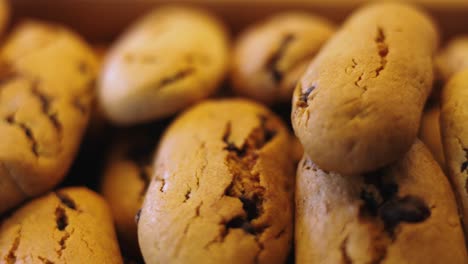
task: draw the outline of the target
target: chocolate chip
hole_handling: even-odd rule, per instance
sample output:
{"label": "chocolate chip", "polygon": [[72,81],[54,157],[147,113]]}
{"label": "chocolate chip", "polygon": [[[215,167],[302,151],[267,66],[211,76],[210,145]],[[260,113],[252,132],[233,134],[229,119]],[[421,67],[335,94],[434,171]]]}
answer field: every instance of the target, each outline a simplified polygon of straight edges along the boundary
{"label": "chocolate chip", "polygon": [[65,230],[65,229],[68,225],[68,217],[67,217],[65,209],[64,210],[61,206],[57,207],[55,212],[56,224],[57,228],[61,231]]}
{"label": "chocolate chip", "polygon": [[364,201],[364,204],[362,209],[361,207],[360,214],[362,216],[364,216],[369,213],[373,216],[376,216],[378,211],[379,205],[379,203],[377,199],[373,193],[366,190],[362,190],[360,194],[360,199]]}
{"label": "chocolate chip", "polygon": [[386,228],[392,229],[396,226],[401,222],[415,223],[424,221],[431,215],[431,211],[424,201],[420,198],[415,196],[408,195],[401,198],[396,197],[388,201],[381,206],[379,210],[379,214],[380,218],[384,221]]}
{"label": "chocolate chip", "polygon": [[255,229],[251,224],[250,222],[245,219],[241,217],[237,217],[232,219],[227,223],[226,224],[226,228],[229,229],[242,229],[246,232],[252,234],[256,234]]}
{"label": "chocolate chip", "polygon": [[300,107],[307,107],[308,105],[307,101],[310,94],[316,87],[315,85],[310,86],[312,87],[307,88],[305,92],[302,92],[297,103],[297,106]]}

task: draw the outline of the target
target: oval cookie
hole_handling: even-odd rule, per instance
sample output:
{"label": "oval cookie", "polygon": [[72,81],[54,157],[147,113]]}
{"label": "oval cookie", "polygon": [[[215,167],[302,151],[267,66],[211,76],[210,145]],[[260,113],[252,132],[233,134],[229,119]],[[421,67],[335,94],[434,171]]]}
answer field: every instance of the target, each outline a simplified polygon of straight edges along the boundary
{"label": "oval cookie", "polygon": [[298,176],[296,184],[296,220],[295,231],[296,263],[384,263],[388,264],[411,263],[468,263],[468,259],[462,230],[453,193],[446,177],[426,147],[420,141],[416,141],[407,154],[394,165],[369,174],[350,176],[344,176],[334,173],[329,173],[320,169],[305,156],[298,167]]}
{"label": "oval cookie", "polygon": [[367,5],[352,15],[319,53],[297,85],[293,99],[292,122],[296,134],[304,146],[305,151],[320,168],[345,174],[353,174],[371,171],[397,160],[409,149],[417,134],[424,104],[431,90],[433,76],[432,56],[437,46],[437,33],[431,20],[423,13],[412,7],[399,3],[382,3]]}
{"label": "oval cookie", "polygon": [[96,60],[91,50],[77,35],[58,25],[29,21],[19,25],[7,39],[0,52],[0,135],[2,139],[0,146],[0,213],[18,204],[25,199],[44,193],[61,181],[73,160],[88,122],[91,102],[94,96],[94,83],[97,73]]}
{"label": "oval cookie", "polygon": [[110,206],[115,223],[118,236],[121,243],[121,247],[126,256],[137,258],[141,258],[141,254],[138,245],[136,217],[140,209],[150,181],[152,173],[152,167],[153,155],[162,127],[156,126],[157,127],[146,128],[130,131],[126,133],[121,133],[110,149],[110,154],[103,175],[101,186],[101,191]]}
{"label": "oval cookie", "polygon": [[99,96],[100,102],[106,115],[115,124],[126,125],[146,122],[171,115],[187,107],[191,104],[214,93],[224,76],[227,66],[228,46],[226,33],[220,22],[207,13],[196,9],[177,7],[166,7],[154,10],[144,17],[129,29],[117,42],[111,49],[105,61],[99,89]]}
{"label": "oval cookie", "polygon": [[0,263],[78,263],[123,263],[116,238],[110,211],[104,200],[93,192],[85,188],[74,187],[59,190],[35,199],[27,203],[2,222],[0,228]]}
{"label": "oval cookie", "polygon": [[459,200],[462,217],[464,224],[465,232],[468,231],[468,144],[468,68],[454,75],[443,89],[441,101],[441,127],[442,139],[448,172]]}
{"label": "oval cookie", "polygon": [[253,25],[240,35],[234,47],[231,75],[231,79],[234,89],[237,93],[261,102],[269,104],[280,102],[290,102],[295,85],[300,76],[323,45],[334,32],[334,27],[325,19],[301,12],[289,12],[279,14]]}
{"label": "oval cookie", "polygon": [[436,64],[438,71],[441,76],[443,80],[448,81],[455,73],[468,67],[468,35],[464,35],[455,38],[449,41],[445,48],[437,55],[436,60]]}
{"label": "oval cookie", "polygon": [[232,99],[217,101],[207,101],[192,108],[179,117],[167,130],[162,139],[157,153],[152,180],[145,198],[138,225],[138,237],[144,260],[149,263],[284,263],[291,246],[292,230],[292,205],[293,161],[290,157],[290,136],[284,124],[266,108],[248,101]]}

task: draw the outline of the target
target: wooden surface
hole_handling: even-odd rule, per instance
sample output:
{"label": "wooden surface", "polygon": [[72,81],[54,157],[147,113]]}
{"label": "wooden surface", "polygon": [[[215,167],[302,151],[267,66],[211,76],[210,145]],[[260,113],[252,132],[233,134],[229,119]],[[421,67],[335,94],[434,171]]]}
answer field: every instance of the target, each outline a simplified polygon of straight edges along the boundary
{"label": "wooden surface", "polygon": [[[14,21],[28,17],[33,17],[56,21],[69,25],[89,39],[95,42],[109,41],[117,35],[133,20],[147,11],[152,7],[166,3],[187,3],[208,8],[220,16],[235,33],[246,25],[275,12],[286,10],[307,10],[327,17],[338,22],[342,21],[353,9],[366,2],[372,2],[368,0],[10,0],[14,11]],[[421,6],[435,17],[442,30],[445,39],[456,34],[468,33],[468,0],[405,0]]]}

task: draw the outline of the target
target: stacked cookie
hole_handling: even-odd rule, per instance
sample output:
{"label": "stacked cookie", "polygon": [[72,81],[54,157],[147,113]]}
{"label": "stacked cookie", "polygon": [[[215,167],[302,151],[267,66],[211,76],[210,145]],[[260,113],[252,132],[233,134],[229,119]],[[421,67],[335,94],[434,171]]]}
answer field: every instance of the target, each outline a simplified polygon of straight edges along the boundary
{"label": "stacked cookie", "polygon": [[[431,91],[433,78],[432,59],[438,44],[437,32],[431,20],[421,11],[407,5],[387,3],[367,6],[355,12],[325,46],[299,81],[294,93],[292,119],[294,130],[304,147],[305,154],[298,168],[296,183],[296,262],[301,263],[464,263],[468,261],[463,234],[458,215],[455,197],[444,174],[428,150],[416,137],[424,104]],[[456,119],[462,118],[457,114],[464,111],[462,105],[467,105],[466,95],[461,100],[461,88],[453,88],[463,81],[455,80],[445,92],[453,96],[443,100],[452,100],[453,109],[447,110]],[[462,146],[458,146],[456,154],[460,162],[464,158]],[[458,172],[462,163],[458,162],[456,168]]]}
{"label": "stacked cookie", "polygon": [[[468,230],[468,161],[468,68],[468,45],[463,37],[454,41],[434,59],[439,43],[439,34],[434,23],[422,10],[402,3],[376,3],[359,8],[338,28],[324,18],[301,12],[286,12],[265,18],[242,31],[231,46],[227,29],[220,20],[205,10],[181,6],[158,7],[134,23],[107,49],[89,45],[66,27],[38,21],[21,22],[5,40],[0,51],[0,108],[4,119],[0,131],[0,263],[364,263],[468,263],[463,225]],[[0,31],[7,20],[8,8],[0,1]],[[99,191],[100,195],[80,185]]]}

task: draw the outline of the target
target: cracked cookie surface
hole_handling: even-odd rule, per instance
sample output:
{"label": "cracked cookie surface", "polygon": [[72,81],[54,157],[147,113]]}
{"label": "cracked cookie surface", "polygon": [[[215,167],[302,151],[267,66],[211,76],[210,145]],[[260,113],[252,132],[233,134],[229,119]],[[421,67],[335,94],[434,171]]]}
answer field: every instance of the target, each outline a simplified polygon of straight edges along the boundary
{"label": "cracked cookie surface", "polygon": [[109,152],[110,154],[104,171],[101,186],[101,191],[104,197],[108,202],[112,212],[115,223],[116,229],[121,245],[122,250],[127,257],[138,258],[142,258],[138,244],[136,217],[141,207],[147,189],[151,179],[152,171],[153,156],[163,127],[158,125],[152,126],[119,134]]}
{"label": "cracked cookie surface", "polygon": [[441,105],[441,132],[448,173],[453,184],[459,201],[462,218],[464,223],[465,233],[468,234],[468,142],[468,68],[454,75],[442,90]]}
{"label": "cracked cookie surface", "polygon": [[326,20],[306,13],[294,12],[289,12],[273,16],[257,24],[253,25],[241,34],[234,47],[231,74],[231,80],[235,91],[239,94],[265,103],[290,102],[296,82],[323,45],[334,32],[334,27]]}
{"label": "cracked cookie surface", "polygon": [[293,98],[292,123],[296,134],[304,146],[305,151],[322,169],[348,174],[360,173],[373,170],[390,163],[402,156],[410,147],[417,135],[423,107],[432,87],[432,56],[437,46],[438,38],[436,30],[430,19],[418,10],[400,3],[380,3],[367,6],[355,12],[321,50],[298,83]]}
{"label": "cracked cookie surface", "polygon": [[214,93],[224,76],[227,66],[228,48],[227,37],[224,27],[213,17],[201,10],[177,7],[166,7],[154,10],[130,28],[112,48],[104,64],[103,72],[99,87],[99,99],[108,118],[114,123],[127,125],[146,122],[164,117],[169,116]]}
{"label": "cracked cookie surface", "polygon": [[159,147],[152,178],[139,219],[138,234],[143,256],[148,263],[284,263],[291,246],[292,234],[292,209],[293,159],[291,159],[290,136],[284,124],[267,109],[252,102],[239,99],[208,101],[195,106],[177,119],[164,134]]}
{"label": "cracked cookie surface", "polygon": [[341,263],[345,264],[360,263],[467,263],[468,258],[454,194],[446,177],[424,144],[417,140],[406,155],[394,164],[369,174],[348,176],[323,171],[305,155],[298,167],[298,174],[296,184],[296,209],[295,242],[297,263]]}
{"label": "cracked cookie surface", "polygon": [[32,21],[28,21],[19,25],[6,40],[0,54],[0,136],[3,140],[0,146],[0,201],[0,213],[18,204],[26,198],[39,195],[53,187],[61,180],[71,164],[89,118],[89,108],[94,95],[93,91],[97,70],[95,57],[87,45],[73,33],[59,26]]}
{"label": "cracked cookie surface", "polygon": [[17,263],[105,263],[122,263],[109,208],[102,198],[86,188],[66,188],[45,195],[29,202],[2,221],[0,225],[0,263],[10,264]]}

